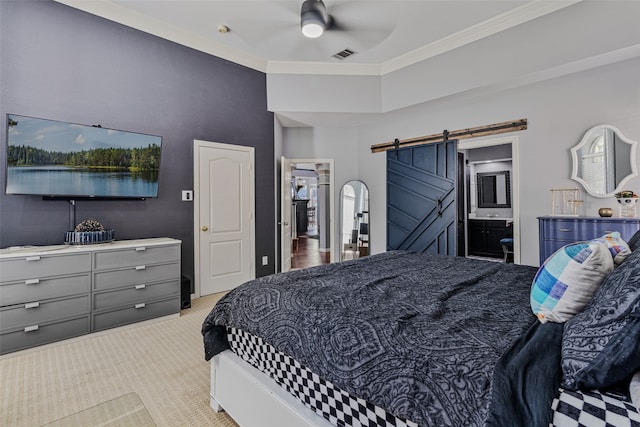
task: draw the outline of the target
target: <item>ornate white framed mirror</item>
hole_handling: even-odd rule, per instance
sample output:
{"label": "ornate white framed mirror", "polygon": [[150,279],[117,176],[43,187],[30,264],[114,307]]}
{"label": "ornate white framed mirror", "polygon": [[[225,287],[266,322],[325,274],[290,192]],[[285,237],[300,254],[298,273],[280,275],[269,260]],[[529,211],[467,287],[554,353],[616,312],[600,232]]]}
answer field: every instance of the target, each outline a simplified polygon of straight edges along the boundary
{"label": "ornate white framed mirror", "polygon": [[624,136],[620,130],[610,125],[599,125],[588,130],[582,139],[575,147],[571,148],[572,160],[572,179],[582,184],[586,192],[595,197],[603,198],[612,196],[623,188],[626,182],[638,175],[637,158],[638,141],[633,141]]}

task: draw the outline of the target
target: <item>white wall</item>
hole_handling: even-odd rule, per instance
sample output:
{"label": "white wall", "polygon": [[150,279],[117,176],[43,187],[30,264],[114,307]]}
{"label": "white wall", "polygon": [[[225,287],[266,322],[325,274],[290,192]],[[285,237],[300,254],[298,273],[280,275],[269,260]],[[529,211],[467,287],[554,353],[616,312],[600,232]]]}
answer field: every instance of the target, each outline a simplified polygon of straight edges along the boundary
{"label": "white wall", "polygon": [[[551,198],[549,188],[579,185],[570,179],[571,159],[569,149],[578,143],[588,129],[599,124],[612,124],[633,140],[640,141],[640,57],[627,61],[525,86],[494,93],[455,96],[386,114],[374,123],[356,128],[315,128],[311,130],[286,129],[284,139],[284,154],[290,157],[312,157],[335,158],[336,188],[351,179],[360,179],[368,185],[370,192],[371,214],[370,229],[372,254],[386,251],[386,153],[371,154],[370,148],[372,144],[441,132],[445,129],[452,130],[524,118],[528,118],[528,129],[517,133],[520,151],[521,239],[521,260],[523,264],[538,265],[538,230],[537,217],[550,213]],[[615,207],[615,199],[594,199],[584,193],[586,215],[597,216],[597,209],[606,206]],[[640,178],[636,177],[625,186],[630,189],[640,191]]]}

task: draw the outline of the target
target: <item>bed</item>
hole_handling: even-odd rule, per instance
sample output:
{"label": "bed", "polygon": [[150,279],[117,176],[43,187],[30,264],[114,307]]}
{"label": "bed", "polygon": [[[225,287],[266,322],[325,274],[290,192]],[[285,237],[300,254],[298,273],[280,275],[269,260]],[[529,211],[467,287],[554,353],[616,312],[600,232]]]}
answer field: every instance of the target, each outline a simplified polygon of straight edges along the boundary
{"label": "bed", "polygon": [[[622,386],[640,367],[640,347],[633,319],[640,327],[640,250],[628,251],[626,258],[612,272],[608,272],[593,293],[593,301],[567,322],[540,322],[531,309],[532,284],[541,275],[537,267],[400,251],[391,251],[354,260],[264,277],[245,283],[223,297],[206,318],[202,328],[206,359],[211,361],[211,406],[217,410],[225,409],[240,425],[273,426],[551,426],[640,426],[640,415]],[[580,377],[587,370],[581,365],[599,356],[594,346],[586,357],[574,343],[585,341],[585,331],[600,324],[591,322],[594,303],[611,307],[611,293],[624,294],[624,301],[613,304],[624,310],[625,327],[614,331],[625,335],[627,351],[615,350],[623,354],[622,371],[605,376],[616,380],[597,390]],[[574,383],[567,382],[563,371],[573,372]],[[573,335],[564,332],[570,326],[576,331]]]}

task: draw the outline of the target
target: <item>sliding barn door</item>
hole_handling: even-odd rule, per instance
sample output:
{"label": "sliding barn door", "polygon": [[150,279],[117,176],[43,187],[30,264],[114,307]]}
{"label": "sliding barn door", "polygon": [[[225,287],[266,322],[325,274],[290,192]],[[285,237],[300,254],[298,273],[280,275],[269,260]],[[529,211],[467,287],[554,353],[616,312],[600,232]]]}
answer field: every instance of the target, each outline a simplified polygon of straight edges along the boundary
{"label": "sliding barn door", "polygon": [[447,141],[440,143],[436,143],[387,151],[387,250],[405,250],[434,253],[456,256],[457,220],[456,199],[457,141]]}

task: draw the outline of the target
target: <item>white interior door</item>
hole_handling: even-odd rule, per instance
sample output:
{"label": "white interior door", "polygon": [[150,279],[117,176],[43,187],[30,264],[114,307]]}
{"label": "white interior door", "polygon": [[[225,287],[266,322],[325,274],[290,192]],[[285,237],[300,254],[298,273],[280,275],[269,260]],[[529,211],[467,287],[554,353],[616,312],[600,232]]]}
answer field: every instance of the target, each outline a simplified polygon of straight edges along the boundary
{"label": "white interior door", "polygon": [[195,265],[197,280],[200,286],[200,296],[229,290],[255,277],[254,208],[254,148],[248,147],[215,143],[196,140],[194,147],[194,182],[196,189],[194,216]]}
{"label": "white interior door", "polygon": [[281,216],[280,220],[281,240],[282,249],[281,254],[281,272],[288,272],[291,268],[292,244],[292,205],[291,182],[292,176],[291,165],[291,161],[285,157],[281,157]]}

